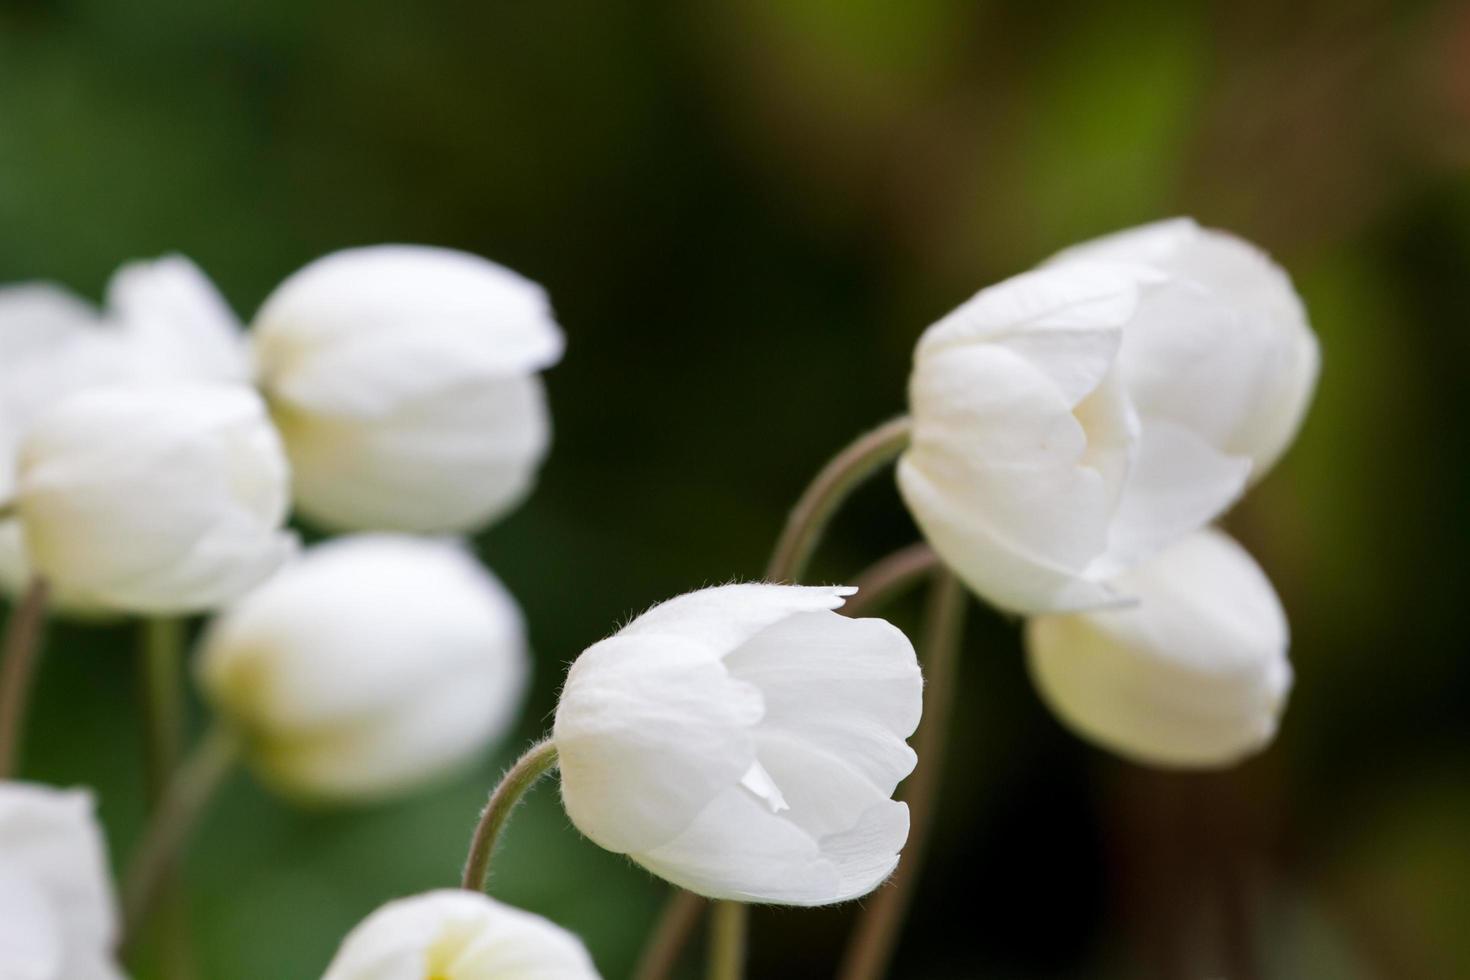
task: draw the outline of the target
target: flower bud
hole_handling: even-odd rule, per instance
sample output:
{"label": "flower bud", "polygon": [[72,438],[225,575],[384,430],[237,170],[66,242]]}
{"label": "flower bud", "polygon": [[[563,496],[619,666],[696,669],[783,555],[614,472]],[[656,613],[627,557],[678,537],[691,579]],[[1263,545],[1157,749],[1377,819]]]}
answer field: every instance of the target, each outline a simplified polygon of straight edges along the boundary
{"label": "flower bud", "polygon": [[1288,446],[1300,427],[1315,386],[1321,355],[1305,309],[1286,272],[1259,248],[1227,232],[1202,228],[1190,218],[1176,218],[1113,234],[1066,250],[1051,261],[1057,263],[1079,260],[1135,264],[1157,271],[1167,278],[1126,329],[1120,360],[1126,387],[1142,417],[1166,420],[1190,430],[1223,454],[1252,459],[1251,482],[1261,479]]}
{"label": "flower bud", "polygon": [[1036,686],[1058,717],[1081,735],[1135,762],[1153,766],[1205,768],[1228,766],[1260,750],[1273,739],[1293,675],[1287,658],[1288,629],[1284,611],[1266,576],[1243,548],[1218,530],[1203,529],[1119,578],[1118,590],[1137,597],[1136,606],[1033,618],[1026,626],[1029,667]]}
{"label": "flower bud", "polygon": [[599,980],[599,974],[581,941],[575,935],[541,917],[504,904],[476,892],[446,889],[388,902],[359,924],[344,940],[322,980],[423,980],[428,977],[461,980]]}
{"label": "flower bud", "polygon": [[153,613],[185,613],[213,608],[235,598],[273,572],[294,549],[295,537],[282,529],[288,505],[288,473],[281,447],[258,396],[242,386],[172,386],[91,388],[66,400],[31,426],[21,446],[16,505],[33,569],[79,601],[111,610]]}
{"label": "flower bud", "polygon": [[324,526],[344,529],[466,532],[479,528],[511,507],[529,490],[550,438],[543,389],[536,372],[558,361],[564,344],[542,288],[509,270],[467,253],[419,246],[381,246],[336,252],[301,269],[271,294],[257,317],[253,334],[260,375],[293,463],[297,508]]}
{"label": "flower bud", "polygon": [[[1315,376],[1316,346],[1284,274],[1240,241],[1181,222],[1066,253],[1051,263],[982,291],[927,331],[918,344],[909,390],[914,437],[897,470],[902,495],[933,547],[977,593],[1004,609],[1032,614],[1095,608],[1120,601],[1108,580],[1216,518],[1240,496],[1253,472],[1275,460],[1299,422]],[[1145,262],[1133,243],[1151,243],[1150,257],[1169,228],[1192,243]]]}
{"label": "flower bud", "polygon": [[869,893],[892,872],[908,833],[908,807],[891,799],[896,784],[912,770],[916,757],[905,741],[920,720],[922,683],[913,648],[902,632],[880,619],[849,619],[833,612],[854,589],[745,584],[700,590],[662,603],[583,653],[569,671],[553,726],[566,810],[579,830],[604,848],[621,853],[682,888],[713,898],[810,906],[844,901]]}
{"label": "flower bud", "polygon": [[116,935],[116,915],[103,838],[94,818],[92,797],[86,792],[59,790],[31,783],[0,781],[0,976],[12,980],[121,980],[122,974],[111,958]]}
{"label": "flower bud", "polygon": [[249,756],[263,779],[291,795],[330,801],[376,798],[407,790],[471,760],[511,725],[523,695],[529,668],[521,613],[506,589],[458,544],[393,535],[365,535],[319,544],[215,620],[203,640],[198,673],[206,698],[245,735]]}
{"label": "flower bud", "polygon": [[239,320],[212,283],[194,263],[180,255],[130,263],[117,270],[107,288],[107,313],[127,351],[132,378],[140,382],[249,383],[252,375],[247,344]]}

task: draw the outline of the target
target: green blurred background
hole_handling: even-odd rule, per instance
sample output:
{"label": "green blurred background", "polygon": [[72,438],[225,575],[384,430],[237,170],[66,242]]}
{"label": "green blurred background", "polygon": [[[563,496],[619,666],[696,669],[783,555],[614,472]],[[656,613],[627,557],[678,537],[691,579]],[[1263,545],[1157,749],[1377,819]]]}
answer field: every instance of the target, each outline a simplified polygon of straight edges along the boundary
{"label": "green blurred background", "polygon": [[[120,261],[178,250],[200,262],[246,317],[283,276],[324,251],[378,241],[427,241],[481,252],[546,284],[570,339],[567,359],[549,375],[557,441],[538,490],[524,508],[482,536],[482,554],[525,605],[539,673],[520,733],[474,773],[402,803],[357,811],[299,812],[237,777],[206,822],[188,869],[200,975],[208,980],[316,978],[347,929],[389,897],[453,883],[482,797],[508,756],[545,727],[566,662],[632,612],[685,589],[758,574],[787,506],[824,458],[861,429],[901,410],[910,348],[922,328],[979,288],[1093,234],[1183,212],[1269,247],[1297,278],[1323,342],[1322,386],[1297,447],[1229,521],[1275,579],[1292,618],[1297,686],[1277,745],[1229,775],[1171,778],[1128,767],[1076,741],[1042,709],[1025,676],[1014,625],[982,610],[971,628],[937,842],[893,975],[903,977],[1203,977],[1223,973],[1219,949],[1250,943],[1264,978],[1470,977],[1470,669],[1465,636],[1470,474],[1465,448],[1470,257],[1470,5],[1446,2],[1061,3],[843,0],[623,3],[576,0],[488,3],[262,0],[0,1],[0,280],[56,279],[94,297]],[[96,787],[119,864],[143,814],[133,628],[57,625],[41,681],[25,774]],[[582,932],[608,978],[624,976],[665,891],[658,881],[579,839],[545,786],[513,822],[491,891]],[[753,976],[828,976],[855,910],[757,912]],[[855,500],[819,563],[820,578],[841,579],[916,535],[887,480]]]}

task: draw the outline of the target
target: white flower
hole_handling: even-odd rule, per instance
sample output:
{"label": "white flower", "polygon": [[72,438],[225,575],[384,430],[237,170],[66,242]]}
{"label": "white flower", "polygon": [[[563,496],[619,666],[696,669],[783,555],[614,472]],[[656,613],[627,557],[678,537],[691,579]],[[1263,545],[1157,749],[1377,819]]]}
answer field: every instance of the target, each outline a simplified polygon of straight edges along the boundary
{"label": "white flower", "polygon": [[564,344],[541,287],[494,263],[465,253],[431,247],[383,246],[337,252],[300,269],[270,296],[255,320],[254,340],[261,380],[283,434],[294,469],[298,509],[326,526],[359,530],[473,531],[513,506],[529,489],[549,441],[549,424],[539,372],[559,360]]}
{"label": "white flower", "polygon": [[1293,675],[1287,657],[1288,629],[1284,611],[1266,576],[1243,548],[1219,531],[1207,529],[1190,536],[1119,579],[1118,589],[1138,598],[1136,606],[1033,618],[1026,630],[1030,669],[1039,691],[1058,716],[1079,733],[1125,757],[1144,764],[1173,767],[1213,767],[1229,765],[1263,748],[1274,737]]}
{"label": "white flower", "polygon": [[904,740],[917,726],[921,709],[921,678],[912,646],[900,631],[880,619],[850,619],[832,612],[853,589],[744,584],[702,590],[664,602],[583,653],[570,670],[555,718],[553,737],[559,756],[564,803],[575,826],[600,846],[628,856],[671,882],[708,897],[816,906],[856,898],[876,888],[894,868],[908,832],[908,807],[890,798],[897,783],[912,770],[916,758]]}
{"label": "white flower", "polygon": [[87,792],[59,790],[35,784],[0,780],[0,976],[10,980],[119,980],[123,976],[111,959],[116,934],[116,915],[103,838],[93,816],[93,800]]}
{"label": "white flower", "polygon": [[390,902],[371,914],[347,936],[325,973],[322,980],[598,980],[598,974],[582,942],[575,935],[541,917],[504,904],[479,893],[462,890],[438,890]]}
{"label": "white flower", "polygon": [[[247,353],[238,322],[204,275],[185,257],[171,256],[156,261],[134,263],[120,268],[109,284],[104,312],[65,290],[42,282],[0,288],[0,502],[13,496],[16,459],[20,443],[28,427],[45,412],[78,391],[106,385],[176,382],[244,382],[250,377]],[[0,521],[0,588],[15,594],[24,588],[31,574],[18,521]],[[55,597],[57,604],[73,611],[97,612],[63,589]]]}
{"label": "white flower", "polygon": [[1144,420],[1166,420],[1200,437],[1224,454],[1252,459],[1251,481],[1259,480],[1287,448],[1300,426],[1316,384],[1321,354],[1304,307],[1287,274],[1259,248],[1227,232],[1202,228],[1191,219],[1178,218],[1124,231],[1068,249],[1050,261],[1057,263],[1078,260],[1134,263],[1163,273],[1168,279],[1141,307],[1125,332],[1120,361],[1129,394]]}
{"label": "white flower", "polygon": [[298,796],[340,800],[377,797],[414,787],[470,760],[512,724],[530,671],[521,613],[506,589],[458,544],[396,535],[364,535],[318,545],[214,621],[203,642],[199,674],[206,696],[245,733],[254,765],[271,784]]}
{"label": "white flower", "polygon": [[930,543],[974,590],[998,606],[1027,614],[1102,607],[1120,599],[1107,580],[1216,518],[1239,497],[1253,471],[1271,463],[1297,426],[1315,374],[1315,344],[1302,318],[1290,319],[1283,310],[1301,310],[1279,270],[1234,240],[1203,237],[1192,246],[1191,263],[1114,259],[1135,249],[1125,243],[1090,248],[982,291],[923,334],[909,387],[914,437],[898,468],[899,489]]}
{"label": "white flower", "polygon": [[62,402],[30,427],[20,450],[16,505],[32,566],[59,589],[88,604],[123,611],[177,614],[208,609],[232,600],[273,572],[294,548],[295,537],[281,529],[288,505],[288,471],[278,440],[258,396],[245,387],[173,385],[154,387],[109,387],[89,389]]}

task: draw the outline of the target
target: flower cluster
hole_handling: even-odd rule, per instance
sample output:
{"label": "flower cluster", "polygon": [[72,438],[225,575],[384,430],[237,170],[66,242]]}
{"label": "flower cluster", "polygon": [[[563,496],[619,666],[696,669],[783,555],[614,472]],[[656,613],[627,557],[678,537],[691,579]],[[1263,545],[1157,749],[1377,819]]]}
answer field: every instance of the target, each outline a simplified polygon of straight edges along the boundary
{"label": "flower cluster", "polygon": [[[980,293],[924,332],[915,350],[907,420],[891,424],[834,460],[795,509],[765,581],[701,589],[657,604],[581,654],[568,671],[550,731],[495,786],[474,835],[463,886],[388,902],[346,937],[323,980],[596,978],[592,957],[571,932],[480,893],[497,839],[520,794],[555,769],[567,817],[587,839],[730,911],[752,901],[811,907],[867,896],[885,882],[927,826],[948,705],[966,601],[956,578],[997,609],[1022,614],[1031,676],[1057,717],[1088,739],[1140,764],[1201,768],[1232,764],[1271,742],[1291,683],[1286,615],[1267,578],[1243,548],[1211,525],[1280,458],[1302,422],[1318,372],[1317,343],[1287,275],[1253,245],[1180,218],[1084,244]],[[213,616],[202,631],[192,670],[216,726],[160,797],[123,891],[124,929],[135,930],[216,775],[237,756],[286,798],[346,805],[410,792],[477,759],[516,724],[532,667],[526,625],[513,595],[457,537],[481,531],[529,493],[551,437],[541,373],[562,357],[563,337],[540,286],[484,259],[442,248],[383,246],[330,254],[291,276],[265,300],[248,332],[201,271],[180,256],[126,266],[113,278],[101,311],[50,285],[0,289],[0,583],[16,597],[0,704],[0,976],[39,980],[119,978],[112,887],[89,796],[7,779],[35,618],[45,600],[79,616]],[[938,562],[894,562],[872,591],[797,584],[824,523],[858,479],[896,457],[898,489]],[[854,610],[924,576],[936,576],[923,665],[904,631]],[[913,875],[876,897],[872,929],[895,926]],[[303,550],[287,523],[292,512],[337,537]]]}

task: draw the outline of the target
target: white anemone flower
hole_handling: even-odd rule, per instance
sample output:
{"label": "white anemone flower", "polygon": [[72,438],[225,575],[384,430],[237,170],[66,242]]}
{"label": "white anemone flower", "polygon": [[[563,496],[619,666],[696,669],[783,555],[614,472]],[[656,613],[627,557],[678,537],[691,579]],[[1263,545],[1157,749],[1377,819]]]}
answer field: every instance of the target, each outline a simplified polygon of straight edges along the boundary
{"label": "white anemone flower", "polygon": [[256,770],[276,788],[299,797],[342,802],[378,798],[412,789],[474,759],[510,728],[523,697],[530,668],[522,616],[511,594],[458,543],[395,535],[361,535],[317,545],[215,620],[203,640],[198,674],[206,696],[245,736],[247,753]]}
{"label": "white anemone flower", "polygon": [[575,826],[600,846],[618,852],[677,885],[712,898],[809,906],[845,901],[871,892],[892,872],[908,833],[908,807],[891,799],[895,787],[913,768],[916,757],[905,741],[920,720],[922,683],[913,648],[902,632],[881,619],[849,619],[834,612],[852,588],[741,584],[696,591],[656,606],[582,654],[569,672],[555,717],[553,741],[558,751],[564,804]]}
{"label": "white anemone flower", "polygon": [[282,432],[294,469],[296,502],[301,512],[324,526],[340,529],[462,533],[478,529],[513,507],[529,491],[549,442],[550,426],[539,372],[560,360],[564,342],[542,287],[505,268],[468,253],[421,246],[388,245],[340,251],[315,261],[290,277],[268,298],[255,320],[253,338],[261,382]]}
{"label": "white anemone flower", "polygon": [[284,455],[258,395],[243,386],[168,386],[91,388],[64,401],[31,425],[21,446],[15,504],[33,569],[63,592],[88,605],[116,611],[167,614],[208,610],[233,600],[276,570],[295,549],[295,536],[282,529],[287,510],[289,477]]}
{"label": "white anemone flower", "polygon": [[599,980],[599,975],[582,942],[575,935],[544,918],[504,904],[479,893],[462,890],[439,890],[389,902],[366,918],[344,940],[322,980]]}
{"label": "white anemone flower", "polygon": [[1287,654],[1289,639],[1286,615],[1266,575],[1242,547],[1217,529],[1199,531],[1122,576],[1116,588],[1138,598],[1135,606],[1033,618],[1025,627],[1031,675],[1043,698],[1066,724],[1083,736],[1133,761],[1161,767],[1211,768],[1231,765],[1267,746],[1275,736],[1293,677]]}
{"label": "white anemone flower", "polygon": [[122,976],[113,959],[117,917],[103,838],[94,816],[91,794],[22,782],[0,781],[0,976],[10,980],[121,980]]}
{"label": "white anemone flower", "polygon": [[1128,242],[1150,242],[1164,232],[1144,230],[1131,239],[1089,247],[984,290],[926,331],[918,345],[909,389],[913,442],[898,464],[898,482],[906,502],[933,547],[974,591],[1001,608],[1031,614],[1079,610],[1127,601],[1109,584],[1119,573],[1217,518],[1241,495],[1253,473],[1274,461],[1299,423],[1315,377],[1316,347],[1284,273],[1242,243],[1200,231],[1189,260],[1145,261]]}

